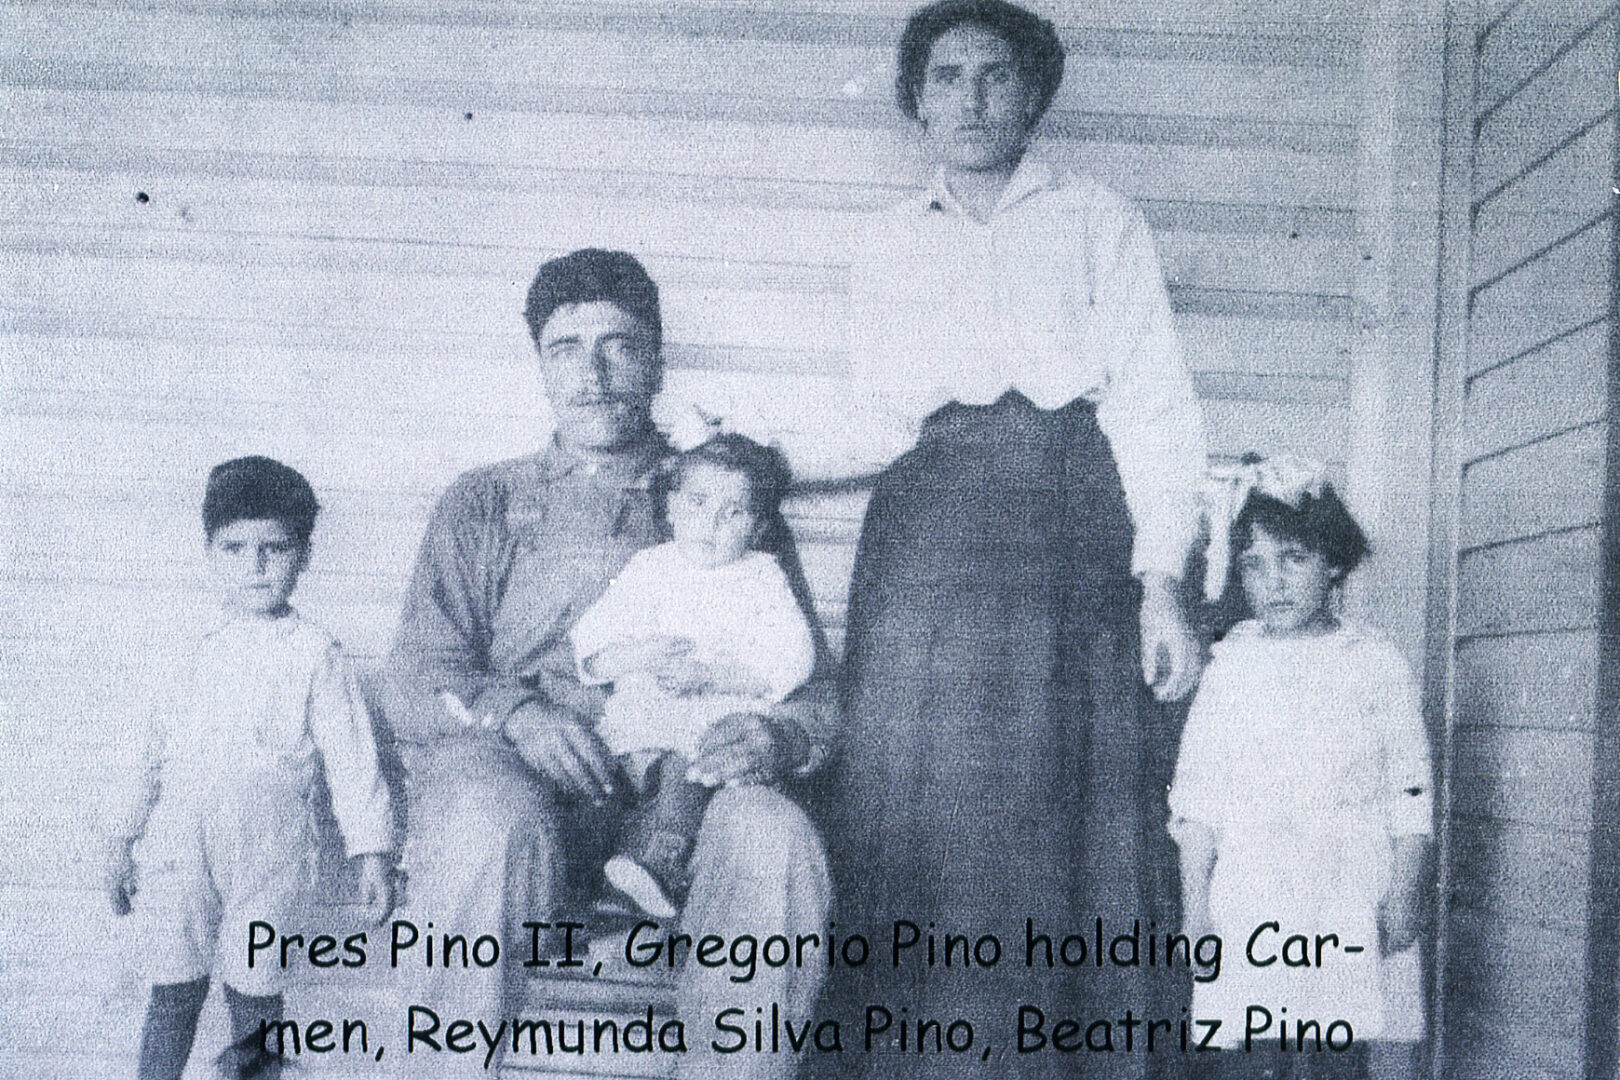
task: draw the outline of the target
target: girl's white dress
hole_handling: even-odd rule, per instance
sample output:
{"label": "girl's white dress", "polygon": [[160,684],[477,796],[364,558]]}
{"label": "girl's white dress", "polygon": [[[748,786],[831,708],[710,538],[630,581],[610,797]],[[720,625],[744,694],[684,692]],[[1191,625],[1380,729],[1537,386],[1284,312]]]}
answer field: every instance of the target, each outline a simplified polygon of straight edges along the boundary
{"label": "girl's white dress", "polygon": [[[1415,683],[1403,658],[1388,640],[1371,628],[1347,623],[1328,635],[1305,638],[1270,638],[1253,621],[1239,624],[1216,647],[1188,716],[1169,800],[1173,835],[1195,822],[1215,833],[1217,856],[1210,887],[1211,918],[1224,946],[1219,978],[1195,985],[1193,1015],[1223,1021],[1219,1042],[1241,1042],[1247,1006],[1257,1004],[1289,1022],[1349,1020],[1356,1039],[1416,1040],[1423,1032],[1423,1010],[1416,948],[1385,960],[1379,956],[1377,909],[1389,883],[1393,839],[1431,834],[1431,764]],[[1312,967],[1252,966],[1244,951],[1257,926],[1275,920],[1281,927],[1254,942],[1257,959],[1280,954],[1287,935],[1306,934]],[[1362,946],[1360,953],[1324,948],[1321,967],[1314,966],[1317,934],[1337,934],[1341,946]]]}

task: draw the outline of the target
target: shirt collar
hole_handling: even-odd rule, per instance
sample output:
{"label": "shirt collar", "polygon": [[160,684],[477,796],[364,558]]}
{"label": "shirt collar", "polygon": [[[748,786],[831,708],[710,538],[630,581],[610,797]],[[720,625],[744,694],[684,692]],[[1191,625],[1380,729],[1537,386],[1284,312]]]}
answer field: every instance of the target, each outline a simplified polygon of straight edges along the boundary
{"label": "shirt collar", "polygon": [[[993,215],[1002,213],[1023,200],[1057,185],[1056,172],[1049,163],[1026,155],[1015,170],[995,208]],[[944,168],[940,167],[934,175],[923,204],[928,211],[945,211],[964,216],[968,214],[949,189]]]}
{"label": "shirt collar", "polygon": [[649,486],[657,463],[669,451],[663,440],[656,432],[650,432],[644,439],[617,453],[600,458],[587,458],[563,447],[554,434],[550,443],[540,456],[540,463],[544,479],[549,480],[576,477],[601,483],[607,486],[641,489]]}

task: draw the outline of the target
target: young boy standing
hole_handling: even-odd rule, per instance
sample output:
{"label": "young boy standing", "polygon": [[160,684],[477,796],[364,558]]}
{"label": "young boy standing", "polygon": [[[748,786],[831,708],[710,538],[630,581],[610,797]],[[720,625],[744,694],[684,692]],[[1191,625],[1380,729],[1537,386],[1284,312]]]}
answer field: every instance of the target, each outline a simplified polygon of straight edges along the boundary
{"label": "young boy standing", "polygon": [[278,964],[247,965],[247,926],[256,919],[280,928],[294,914],[313,872],[316,843],[312,814],[322,773],[349,856],[359,858],[359,888],[367,919],[380,923],[391,908],[392,817],[365,702],[336,642],[289,607],[288,601],[307,562],[318,502],[300,473],[266,457],[243,457],[220,464],[209,474],[203,507],[207,562],[224,611],[221,622],[200,640],[173,708],[156,714],[138,782],[118,801],[106,855],[106,886],[116,915],[128,914],[137,888],[134,841],[145,837],[139,880],[141,922],[153,985],[140,1047],[139,1080],[178,1080],[184,1070],[212,974],[222,979],[231,1020],[235,1076],[279,1076],[279,1062],[262,1046],[260,1031],[283,1016]]}

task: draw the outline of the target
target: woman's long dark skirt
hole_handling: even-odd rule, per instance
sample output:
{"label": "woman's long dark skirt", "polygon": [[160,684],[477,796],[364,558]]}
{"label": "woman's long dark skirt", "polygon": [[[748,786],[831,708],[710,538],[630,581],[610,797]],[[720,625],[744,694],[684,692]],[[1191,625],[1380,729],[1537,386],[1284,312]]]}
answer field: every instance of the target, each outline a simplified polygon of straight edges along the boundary
{"label": "woman's long dark skirt", "polygon": [[[834,959],[828,1013],[844,1022],[845,1050],[822,1076],[1159,1076],[1178,1052],[1187,970],[1148,966],[1148,935],[1173,929],[1175,881],[1164,799],[1176,734],[1163,729],[1139,673],[1139,589],[1130,573],[1132,530],[1115,463],[1089,402],[1045,412],[1013,393],[991,406],[948,405],[929,419],[917,446],[881,476],[867,512],[853,578],[846,655],[848,739],[833,778],[832,845],[838,870],[837,935],[865,934],[875,950],[860,969]],[[1112,1049],[1053,1050],[1056,1023],[1111,1020]],[[1139,932],[1142,967],[1096,966],[1096,919],[1108,944],[1117,935]],[[1046,1049],[1019,1054],[1020,1006],[1041,1010]],[[973,1025],[971,1050],[935,1052],[936,1034],[959,1018]],[[868,1005],[887,1009],[893,1025],[866,1050]],[[1086,961],[1069,969],[1057,955],[1065,935],[1083,935]],[[896,921],[914,924],[923,937],[891,963]],[[1146,1052],[1147,1020],[1169,1018],[1175,1030]],[[945,935],[964,935],[977,948],[954,947],[946,964]],[[1036,1045],[1034,1012],[1024,1011],[1025,1048]],[[937,1021],[918,1053],[917,1022]],[[902,1022],[910,1025],[906,1051],[898,1047]],[[1055,966],[1049,970],[1043,936],[1052,942]],[[1127,1010],[1137,1022],[1126,1050]]]}

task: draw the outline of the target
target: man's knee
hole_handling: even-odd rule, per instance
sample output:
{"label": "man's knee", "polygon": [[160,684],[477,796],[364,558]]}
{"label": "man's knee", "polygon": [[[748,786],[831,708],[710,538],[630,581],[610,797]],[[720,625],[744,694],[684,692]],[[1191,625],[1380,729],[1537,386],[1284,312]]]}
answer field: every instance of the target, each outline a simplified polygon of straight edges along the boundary
{"label": "man's knee", "polygon": [[411,775],[406,830],[408,851],[455,852],[455,861],[468,869],[491,859],[505,862],[515,850],[536,851],[543,856],[555,847],[557,831],[554,797],[548,786],[521,765],[491,754],[477,761],[443,762],[438,768],[421,770]]}
{"label": "man's knee", "polygon": [[724,860],[734,871],[779,872],[784,869],[808,864],[820,869],[826,861],[821,839],[810,819],[796,803],[775,789],[758,785],[740,785],[717,790],[707,809],[698,841],[699,851]]}

